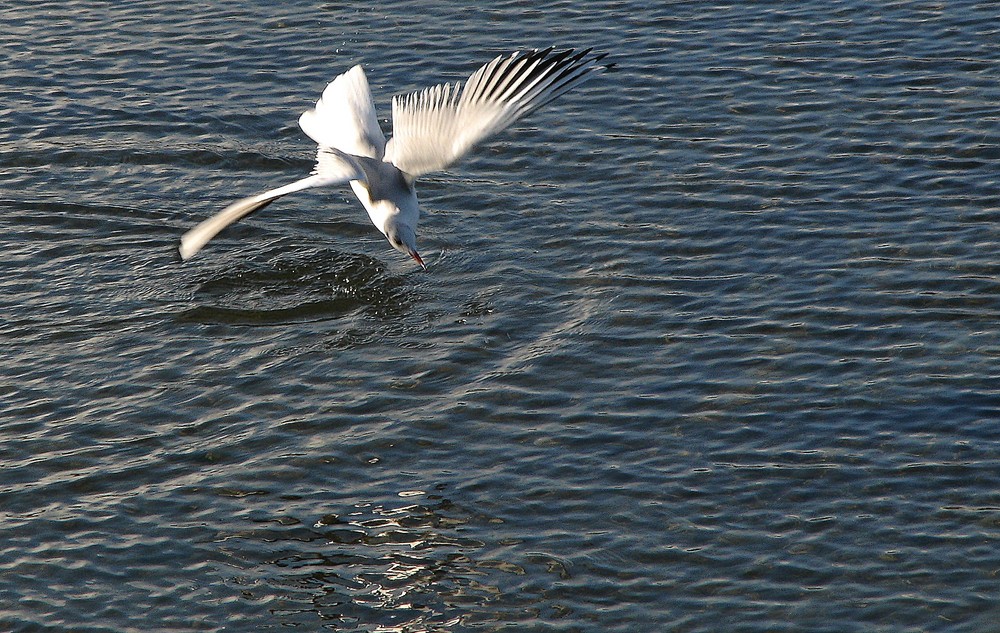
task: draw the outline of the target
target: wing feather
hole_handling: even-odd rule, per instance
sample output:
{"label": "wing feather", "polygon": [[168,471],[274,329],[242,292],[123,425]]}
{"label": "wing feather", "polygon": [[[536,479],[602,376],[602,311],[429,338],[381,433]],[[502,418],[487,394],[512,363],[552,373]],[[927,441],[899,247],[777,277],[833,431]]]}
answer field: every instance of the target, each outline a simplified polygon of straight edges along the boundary
{"label": "wing feather", "polygon": [[378,124],[375,107],[366,76],[361,66],[357,65],[329,83],[314,108],[303,113],[298,121],[301,129],[320,146],[331,147],[346,153],[381,160],[386,142]]}
{"label": "wing feather", "polygon": [[356,160],[345,154],[329,148],[320,148],[317,157],[317,167],[312,175],[284,186],[269,190],[234,202],[215,215],[203,221],[185,233],[181,238],[179,249],[182,260],[188,260],[200,251],[212,238],[231,225],[257,211],[262,209],[283,196],[312,187],[328,186],[342,184],[352,180],[365,180],[364,171]]}
{"label": "wing feather", "polygon": [[478,69],[464,84],[442,84],[414,93],[394,97],[392,104],[393,136],[386,145],[384,160],[393,164],[412,179],[453,164],[484,138],[499,132],[610,66],[599,64],[605,54],[591,55],[591,48],[577,53],[572,49],[556,52],[549,48],[527,52],[518,52],[506,57],[500,55]]}

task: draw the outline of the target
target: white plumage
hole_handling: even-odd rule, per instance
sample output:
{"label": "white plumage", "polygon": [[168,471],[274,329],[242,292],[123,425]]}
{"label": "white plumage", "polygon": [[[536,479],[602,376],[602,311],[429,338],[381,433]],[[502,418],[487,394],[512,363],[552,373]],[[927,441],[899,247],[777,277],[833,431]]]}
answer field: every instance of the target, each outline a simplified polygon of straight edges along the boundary
{"label": "white plumage", "polygon": [[321,147],[335,148],[345,153],[377,159],[381,159],[386,142],[378,124],[375,107],[366,76],[362,68],[358,64],[329,83],[314,108],[303,113],[299,119],[300,128]]}
{"label": "white plumage", "polygon": [[485,138],[501,130],[610,66],[598,64],[604,55],[590,55],[590,50],[554,52],[550,49],[497,57],[479,69],[463,84],[443,84],[392,99],[393,137],[387,142],[380,129],[368,82],[361,66],[355,66],[329,83],[315,107],[300,116],[299,125],[319,146],[314,174],[295,182],[237,201],[182,235],[179,251],[183,259],[189,259],[223,229],[283,196],[307,188],[350,183],[372,221],[394,247],[425,266],[416,249],[416,229],[420,212],[413,184],[418,177],[453,164]]}

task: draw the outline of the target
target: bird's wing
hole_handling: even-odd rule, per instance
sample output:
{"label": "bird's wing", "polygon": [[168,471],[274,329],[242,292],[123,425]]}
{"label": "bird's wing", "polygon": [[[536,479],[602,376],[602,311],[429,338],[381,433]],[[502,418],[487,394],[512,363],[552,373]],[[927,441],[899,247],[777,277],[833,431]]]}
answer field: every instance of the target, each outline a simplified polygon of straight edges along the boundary
{"label": "bird's wing", "polygon": [[299,119],[299,125],[304,132],[321,146],[333,148],[349,154],[377,159],[383,156],[386,141],[378,123],[374,103],[366,76],[360,65],[356,65],[330,82],[317,102],[315,108],[304,112]]}
{"label": "bird's wing", "polygon": [[476,71],[464,84],[443,84],[407,95],[394,97],[392,104],[393,135],[386,145],[384,160],[393,164],[412,179],[429,172],[445,168],[459,159],[481,140],[506,128],[514,122],[609,67],[598,63],[605,55],[590,55],[590,49],[575,54],[572,49],[555,53],[550,49],[497,57]]}
{"label": "bird's wing", "polygon": [[288,194],[313,187],[342,184],[352,180],[365,180],[364,172],[355,159],[338,151],[321,147],[317,155],[317,166],[312,175],[281,187],[266,191],[256,195],[236,201],[219,212],[188,231],[181,238],[179,249],[182,259],[186,260],[192,257],[220,232],[237,221],[265,207],[279,198]]}

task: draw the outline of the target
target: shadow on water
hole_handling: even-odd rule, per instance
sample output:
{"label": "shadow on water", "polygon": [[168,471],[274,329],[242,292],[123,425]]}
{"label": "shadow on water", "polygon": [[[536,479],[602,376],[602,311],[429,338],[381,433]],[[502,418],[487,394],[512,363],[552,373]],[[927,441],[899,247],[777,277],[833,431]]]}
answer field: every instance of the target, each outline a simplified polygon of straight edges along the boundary
{"label": "shadow on water", "polygon": [[378,260],[363,255],[339,253],[325,250],[313,250],[303,253],[241,262],[237,266],[219,270],[199,284],[194,294],[195,306],[181,312],[177,317],[182,321],[214,324],[263,326],[320,321],[339,317],[358,311],[377,318],[393,319],[405,313],[412,299],[412,290],[405,277],[387,274],[385,265]]}
{"label": "shadow on water", "polygon": [[[392,508],[371,504],[356,504],[342,515],[328,514],[310,526],[290,516],[261,520],[269,526],[248,530],[222,539],[228,554],[241,561],[238,566],[252,565],[245,574],[229,581],[238,586],[244,599],[264,604],[284,626],[298,626],[319,621],[343,631],[421,632],[453,631],[457,628],[558,616],[559,605],[543,606],[552,599],[547,589],[569,577],[565,563],[539,553],[521,564],[489,557],[490,546],[470,535],[478,533],[477,525],[499,522],[461,508],[439,495],[427,495],[425,502]],[[269,551],[273,555],[253,565],[252,559]]]}

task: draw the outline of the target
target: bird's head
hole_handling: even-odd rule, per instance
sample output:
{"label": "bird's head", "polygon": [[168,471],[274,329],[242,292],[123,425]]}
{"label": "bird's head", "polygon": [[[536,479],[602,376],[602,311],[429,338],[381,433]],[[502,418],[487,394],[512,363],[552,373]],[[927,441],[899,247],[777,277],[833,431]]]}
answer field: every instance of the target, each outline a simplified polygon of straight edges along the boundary
{"label": "bird's head", "polygon": [[416,249],[416,236],[414,231],[409,225],[401,223],[396,223],[388,226],[385,235],[391,245],[397,250],[408,255],[422,267],[426,270],[426,266]]}

